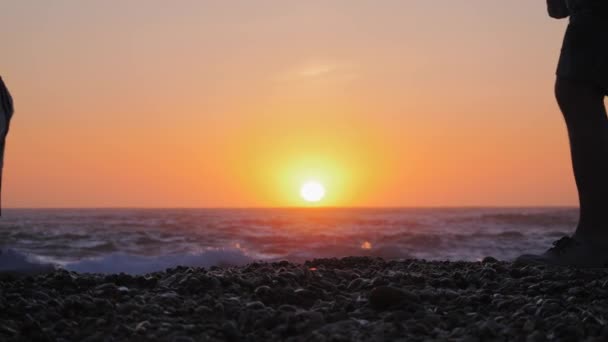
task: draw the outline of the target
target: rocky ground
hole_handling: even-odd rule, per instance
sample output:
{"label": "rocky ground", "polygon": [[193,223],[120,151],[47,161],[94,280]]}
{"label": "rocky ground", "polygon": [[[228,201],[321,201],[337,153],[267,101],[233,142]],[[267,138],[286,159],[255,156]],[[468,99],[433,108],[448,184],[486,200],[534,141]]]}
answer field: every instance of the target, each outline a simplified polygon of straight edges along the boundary
{"label": "rocky ground", "polygon": [[315,260],[302,265],[283,262],[269,264],[255,263],[244,267],[203,269],[177,268],[145,276],[113,275],[85,275],[61,271],[34,277],[18,277],[7,274],[0,276],[0,341],[149,341],[330,341],[527,341],[608,341],[608,270],[580,270],[521,267],[487,258],[480,263],[405,261],[385,261],[379,258],[352,258]]}

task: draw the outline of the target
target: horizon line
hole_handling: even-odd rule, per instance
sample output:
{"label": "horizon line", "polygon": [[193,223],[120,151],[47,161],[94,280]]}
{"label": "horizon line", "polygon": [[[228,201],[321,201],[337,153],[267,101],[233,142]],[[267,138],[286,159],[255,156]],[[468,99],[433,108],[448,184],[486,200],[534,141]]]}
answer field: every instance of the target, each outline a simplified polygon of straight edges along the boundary
{"label": "horizon line", "polygon": [[471,205],[455,206],[448,205],[444,206],[238,206],[202,207],[186,206],[182,207],[176,206],[177,207],[137,206],[94,206],[74,207],[70,206],[62,207],[6,207],[2,210],[253,210],[284,209],[310,209],[314,210],[335,209],[356,209],[360,210],[389,209],[578,209],[578,206],[570,205],[506,205],[502,206],[498,205]]}

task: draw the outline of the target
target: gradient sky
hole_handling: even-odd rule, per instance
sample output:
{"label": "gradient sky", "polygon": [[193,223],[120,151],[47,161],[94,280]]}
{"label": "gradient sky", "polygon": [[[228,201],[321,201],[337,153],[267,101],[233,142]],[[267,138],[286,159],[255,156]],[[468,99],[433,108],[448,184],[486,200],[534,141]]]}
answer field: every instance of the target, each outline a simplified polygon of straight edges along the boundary
{"label": "gradient sky", "polygon": [[0,72],[13,93],[16,110],[6,156],[4,202],[9,207],[236,207],[302,205],[297,189],[305,179],[318,179],[328,188],[324,206],[486,206],[573,205],[577,203],[570,167],[565,127],[552,95],[555,66],[566,21],[551,20],[546,14],[544,1],[451,0],[233,1],[117,1],[20,1],[0,2]]}

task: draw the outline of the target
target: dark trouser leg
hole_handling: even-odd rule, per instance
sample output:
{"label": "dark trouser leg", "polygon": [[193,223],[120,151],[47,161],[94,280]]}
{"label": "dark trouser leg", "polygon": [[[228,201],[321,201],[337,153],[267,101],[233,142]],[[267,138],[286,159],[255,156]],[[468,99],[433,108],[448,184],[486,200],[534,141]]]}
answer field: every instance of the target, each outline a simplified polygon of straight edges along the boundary
{"label": "dark trouser leg", "polygon": [[596,242],[608,243],[608,120],[604,103],[605,90],[590,84],[562,79],[557,79],[555,91],[558,103],[564,116],[568,131],[575,179],[579,194],[580,210],[580,221],[575,235],[585,238],[602,240]]}

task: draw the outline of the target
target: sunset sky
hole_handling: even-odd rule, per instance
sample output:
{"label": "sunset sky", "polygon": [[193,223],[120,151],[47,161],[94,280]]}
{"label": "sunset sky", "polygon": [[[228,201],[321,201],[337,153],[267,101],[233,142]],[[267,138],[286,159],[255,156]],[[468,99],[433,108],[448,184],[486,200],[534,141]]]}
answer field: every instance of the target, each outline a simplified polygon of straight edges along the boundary
{"label": "sunset sky", "polygon": [[575,205],[577,201],[570,167],[565,127],[552,95],[555,66],[566,21],[551,20],[546,14],[545,1],[448,0],[316,1],[255,0],[179,1],[41,1],[19,0],[0,3],[0,72],[12,92],[16,107],[5,161],[3,201],[7,207],[247,207],[306,205],[299,193],[302,183],[313,180],[325,185],[326,197],[317,204],[331,206],[516,206]]}

